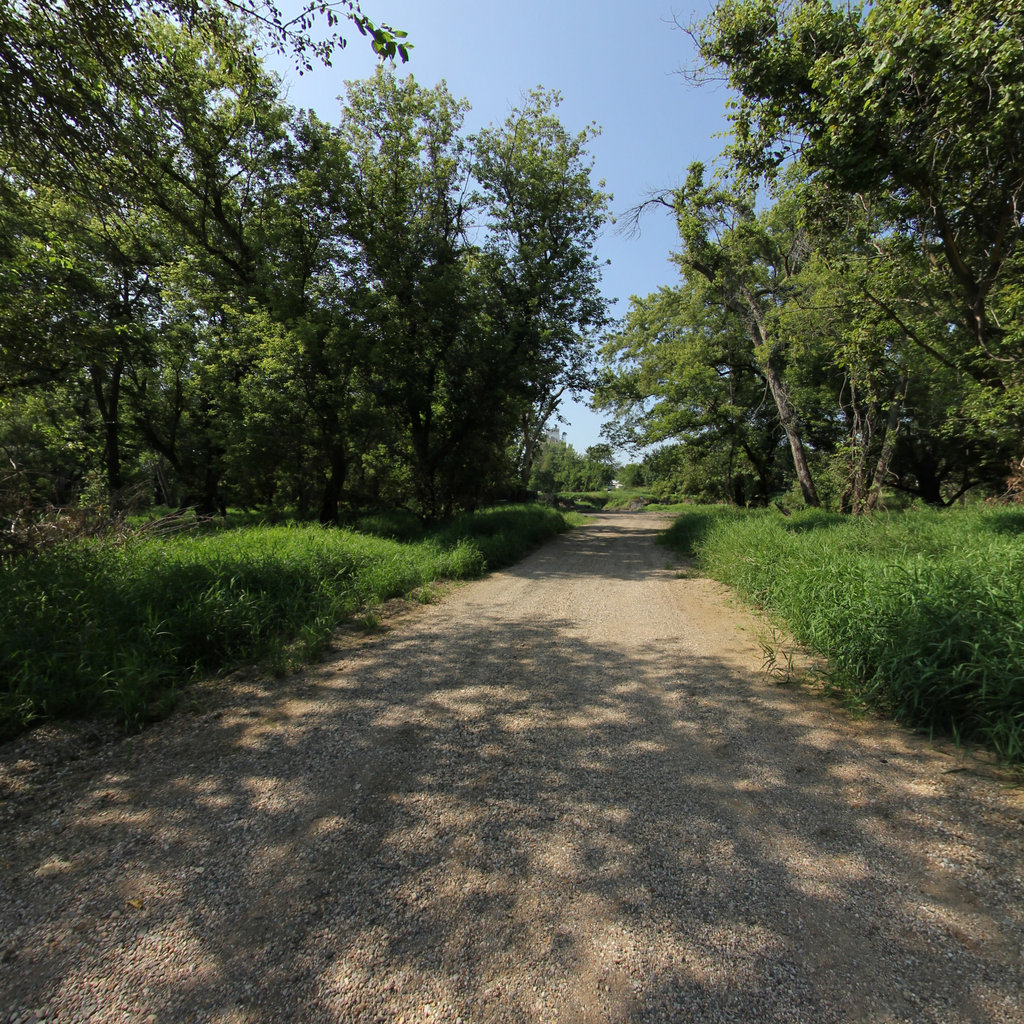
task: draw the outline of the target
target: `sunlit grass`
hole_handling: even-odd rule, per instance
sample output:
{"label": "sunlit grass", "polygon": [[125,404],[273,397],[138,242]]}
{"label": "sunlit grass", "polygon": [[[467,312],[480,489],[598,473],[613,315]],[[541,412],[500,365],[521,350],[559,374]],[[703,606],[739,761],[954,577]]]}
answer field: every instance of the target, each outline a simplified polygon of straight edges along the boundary
{"label": "sunlit grass", "polygon": [[199,675],[211,675],[260,659],[272,667],[286,668],[322,652],[339,624],[376,603],[415,592],[435,580],[472,578],[521,557],[531,546],[569,527],[563,515],[542,506],[508,506],[461,517],[430,534],[381,518],[361,525],[380,533],[421,535],[414,541],[310,525],[256,526],[158,538],[137,537],[117,542],[78,542],[0,566],[0,738],[14,735],[33,720],[113,713],[130,729],[168,710],[182,684]]}
{"label": "sunlit grass", "polygon": [[859,699],[889,710],[898,720],[971,743],[981,743],[1009,761],[1024,761],[1024,511],[1005,509],[911,510],[897,515],[853,518],[812,511],[785,517],[774,511],[750,512],[707,506],[685,511],[665,536],[678,551],[695,554],[704,572],[732,586],[782,620],[799,641],[827,656],[835,684]]}

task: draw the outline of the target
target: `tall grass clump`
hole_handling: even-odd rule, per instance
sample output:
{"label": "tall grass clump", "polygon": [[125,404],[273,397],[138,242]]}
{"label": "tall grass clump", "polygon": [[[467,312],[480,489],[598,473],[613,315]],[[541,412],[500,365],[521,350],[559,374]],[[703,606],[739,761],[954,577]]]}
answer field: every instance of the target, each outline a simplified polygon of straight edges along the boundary
{"label": "tall grass clump", "polygon": [[653,503],[654,499],[650,492],[636,488],[628,488],[622,487],[610,492],[604,507],[607,511],[627,510],[633,507],[645,507]]}
{"label": "tall grass clump", "polygon": [[571,527],[573,520],[549,506],[537,504],[499,506],[458,516],[432,533],[433,541],[443,547],[464,542],[478,551],[487,569],[495,569],[515,562],[540,542]]}
{"label": "tall grass clump", "polygon": [[130,729],[168,710],[180,685],[197,676],[215,674],[248,662],[311,657],[324,647],[337,625],[367,605],[404,595],[435,580],[470,578],[520,557],[530,546],[569,527],[555,510],[522,506],[487,511],[460,518],[412,542],[313,525],[259,526],[166,537],[131,537],[114,542],[93,540],[71,543],[39,554],[0,562],[0,739],[8,738],[39,719],[114,714]]}
{"label": "tall grass clump", "polygon": [[914,509],[894,516],[846,517],[809,510],[786,518],[773,511],[697,510],[685,513],[668,533],[676,548],[694,551],[704,572],[732,586],[782,620],[797,640],[827,657],[835,684],[865,702],[888,710],[900,721],[966,742],[985,745],[1007,761],[1024,761],[1024,511],[979,508],[942,510]]}

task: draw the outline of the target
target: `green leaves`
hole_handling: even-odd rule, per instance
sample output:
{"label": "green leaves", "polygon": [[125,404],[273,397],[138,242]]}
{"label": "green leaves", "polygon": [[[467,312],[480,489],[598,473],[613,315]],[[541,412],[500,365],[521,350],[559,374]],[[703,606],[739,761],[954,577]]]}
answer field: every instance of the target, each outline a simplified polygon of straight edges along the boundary
{"label": "green leaves", "polygon": [[592,165],[587,146],[599,132],[592,126],[573,136],[558,119],[559,93],[537,88],[498,126],[489,126],[471,139],[473,175],[480,189],[475,198],[489,215],[488,234],[482,256],[491,273],[494,301],[488,314],[502,337],[503,347],[521,366],[522,435],[518,453],[520,478],[525,485],[538,438],[546,423],[556,412],[563,394],[584,392],[591,382],[591,340],[607,325],[607,302],[600,290],[601,268],[594,252],[598,234],[608,217],[609,195],[591,181]]}
{"label": "green leaves", "polygon": [[936,274],[954,299],[965,342],[955,361],[962,370],[997,387],[1016,379],[1013,368],[990,357],[1005,342],[1006,326],[993,307],[1006,264],[1021,244],[1022,230],[1019,212],[1024,182],[1024,8],[1018,3],[966,0],[935,6],[912,0],[891,0],[844,9],[810,0],[787,6],[768,0],[727,0],[698,29],[699,46],[708,66],[725,69],[739,95],[730,158],[740,174],[774,176],[782,164],[798,154],[808,172],[844,192],[866,194],[883,206],[894,229],[914,238],[928,253]]}
{"label": "green leaves", "polygon": [[92,163],[114,152],[130,164],[138,154],[120,122],[123,112],[153,109],[171,66],[164,48],[162,23],[204,47],[219,49],[228,75],[239,77],[259,71],[254,49],[257,42],[291,55],[300,71],[311,68],[314,60],[329,64],[334,51],[346,45],[338,28],[349,20],[369,41],[380,58],[408,60],[410,47],[405,32],[369,21],[354,0],[307,3],[296,17],[288,19],[271,0],[113,0],[66,0],[58,5],[42,0],[23,0],[0,8],[0,64],[8,89],[0,113],[0,146],[17,169],[67,185],[93,175]]}
{"label": "green leaves", "polygon": [[409,51],[413,45],[402,42],[409,36],[406,32],[390,28],[384,25],[376,26],[364,16],[358,15],[352,15],[352,20],[360,33],[370,38],[373,50],[379,57],[393,61],[397,55],[404,64],[409,61]]}
{"label": "green leaves", "polygon": [[[382,59],[408,59],[406,33],[368,20],[356,2],[316,0],[289,22],[265,0],[147,0],[141,5],[72,0],[59,7],[28,0],[0,13],[0,71],[12,70],[12,99],[0,112],[0,153],[12,158],[0,188],[0,389],[17,389],[0,441],[46,437],[45,445],[14,444],[19,480],[33,479],[32,500],[44,503],[110,497],[126,483],[163,501],[217,512],[227,500],[286,504],[336,523],[358,503],[407,505],[430,519],[473,505],[509,483],[514,436],[535,407],[540,425],[565,391],[588,383],[590,335],[606,322],[593,246],[610,198],[592,184],[586,146],[595,131],[569,134],[554,115],[558,98],[539,89],[522,110],[513,135],[503,127],[478,146],[462,134],[466,102],[382,69],[371,80],[351,84],[337,127],[289,109],[259,58],[258,41],[293,52],[300,61],[329,58],[338,25],[350,20]],[[326,21],[328,39],[310,35]],[[493,141],[496,163],[483,156]],[[488,224],[474,222],[486,205]]]}
{"label": "green leaves", "polygon": [[[739,385],[736,364],[715,363],[703,338],[743,330],[748,362],[771,395],[805,502],[816,504],[819,492],[843,509],[871,508],[887,483],[937,504],[951,502],[979,483],[993,488],[1024,449],[1024,358],[1020,280],[1024,173],[1024,5],[983,0],[959,0],[935,6],[913,0],[887,0],[841,7],[819,0],[722,0],[705,21],[693,27],[705,75],[728,77],[733,134],[724,169],[709,179],[702,164],[691,165],[684,186],[655,200],[674,209],[682,246],[674,256],[684,285],[634,303],[622,329],[608,340],[598,401],[616,414],[615,437],[640,444],[680,440],[677,462],[693,467],[714,444],[716,483],[696,472],[685,477],[704,493],[730,494],[738,447],[755,466],[748,433],[736,426],[732,410],[760,408]],[[778,483],[761,477],[759,500]],[[707,310],[718,305],[722,322],[713,327]]]}

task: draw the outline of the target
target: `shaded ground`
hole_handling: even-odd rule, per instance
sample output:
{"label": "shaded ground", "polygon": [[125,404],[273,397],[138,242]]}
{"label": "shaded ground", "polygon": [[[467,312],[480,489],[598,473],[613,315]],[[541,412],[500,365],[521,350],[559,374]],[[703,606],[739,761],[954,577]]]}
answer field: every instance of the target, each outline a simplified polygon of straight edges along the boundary
{"label": "shaded ground", "polygon": [[211,1022],[481,1021],[988,1022],[1024,1020],[1024,799],[1020,790],[882,722],[858,721],[798,690],[776,687],[762,675],[756,623],[707,580],[679,577],[653,539],[662,523],[648,516],[604,514],[517,565],[397,619],[391,630],[284,684],[238,681],[229,702],[163,723],[139,738],[93,749],[48,747],[31,737],[0,750],[4,883],[0,891],[0,1020]]}

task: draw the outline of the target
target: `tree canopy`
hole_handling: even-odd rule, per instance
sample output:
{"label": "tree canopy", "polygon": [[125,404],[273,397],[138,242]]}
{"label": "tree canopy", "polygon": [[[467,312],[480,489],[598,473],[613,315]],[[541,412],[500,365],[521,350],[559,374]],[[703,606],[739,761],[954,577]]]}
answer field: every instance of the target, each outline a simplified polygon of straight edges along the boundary
{"label": "tree canopy", "polygon": [[[152,501],[215,512],[229,503],[295,511],[334,523],[366,507],[404,506],[431,520],[505,493],[523,481],[525,433],[555,409],[561,392],[583,387],[592,339],[606,321],[594,247],[608,199],[590,179],[589,130],[573,135],[558,120],[559,96],[539,88],[503,123],[469,137],[462,128],[467,102],[383,67],[369,80],[349,83],[336,124],[288,107],[259,56],[268,41],[303,59],[329,59],[339,15],[370,35],[378,52],[406,56],[401,33],[371,25],[356,5],[314,5],[298,23],[284,23],[274,7],[253,3],[115,5],[90,13],[86,0],[71,0],[60,11],[30,0],[2,12],[10,27],[0,59],[49,84],[51,105],[20,84],[0,119],[0,149],[11,154],[0,194],[0,442],[5,458],[4,503],[10,516],[31,505]],[[312,16],[326,19],[333,41],[317,42],[308,32]]]}
{"label": "tree canopy", "polygon": [[[830,501],[855,509],[875,506],[883,485],[894,486],[938,505],[980,485],[994,492],[1024,453],[1024,339],[1020,285],[1024,162],[1024,6],[971,0],[889,0],[841,6],[822,0],[722,0],[705,20],[690,27],[702,61],[697,78],[722,77],[732,88],[732,138],[712,181],[696,166],[684,186],[658,198],[678,219],[683,287],[660,293],[656,307],[670,311],[677,338],[699,338],[709,300],[748,342],[747,359],[764,381],[803,501],[816,505],[822,479]],[[660,353],[658,329],[645,318],[650,300],[636,300],[623,330],[606,348],[606,371],[598,397],[638,444],[664,438],[664,381],[648,396],[629,391]],[[695,452],[731,421],[724,409],[696,429],[684,428],[673,436]],[[688,340],[672,349],[687,359],[675,383],[698,376],[708,353]]]}
{"label": "tree canopy", "polygon": [[237,75],[260,73],[255,43],[291,56],[299,71],[311,69],[313,61],[330,63],[333,53],[347,44],[339,28],[346,23],[368,38],[375,52],[383,57],[409,59],[405,32],[371,22],[355,0],[313,0],[289,19],[272,0],[28,0],[4,0],[0,5],[0,71],[4,84],[4,103],[0,105],[0,143],[6,162],[37,177],[45,174],[60,180],[87,175],[90,161],[118,149],[129,160],[132,153],[130,130],[123,116],[143,109],[158,110],[161,85],[173,69],[161,37],[169,24],[208,46],[220,49]]}

